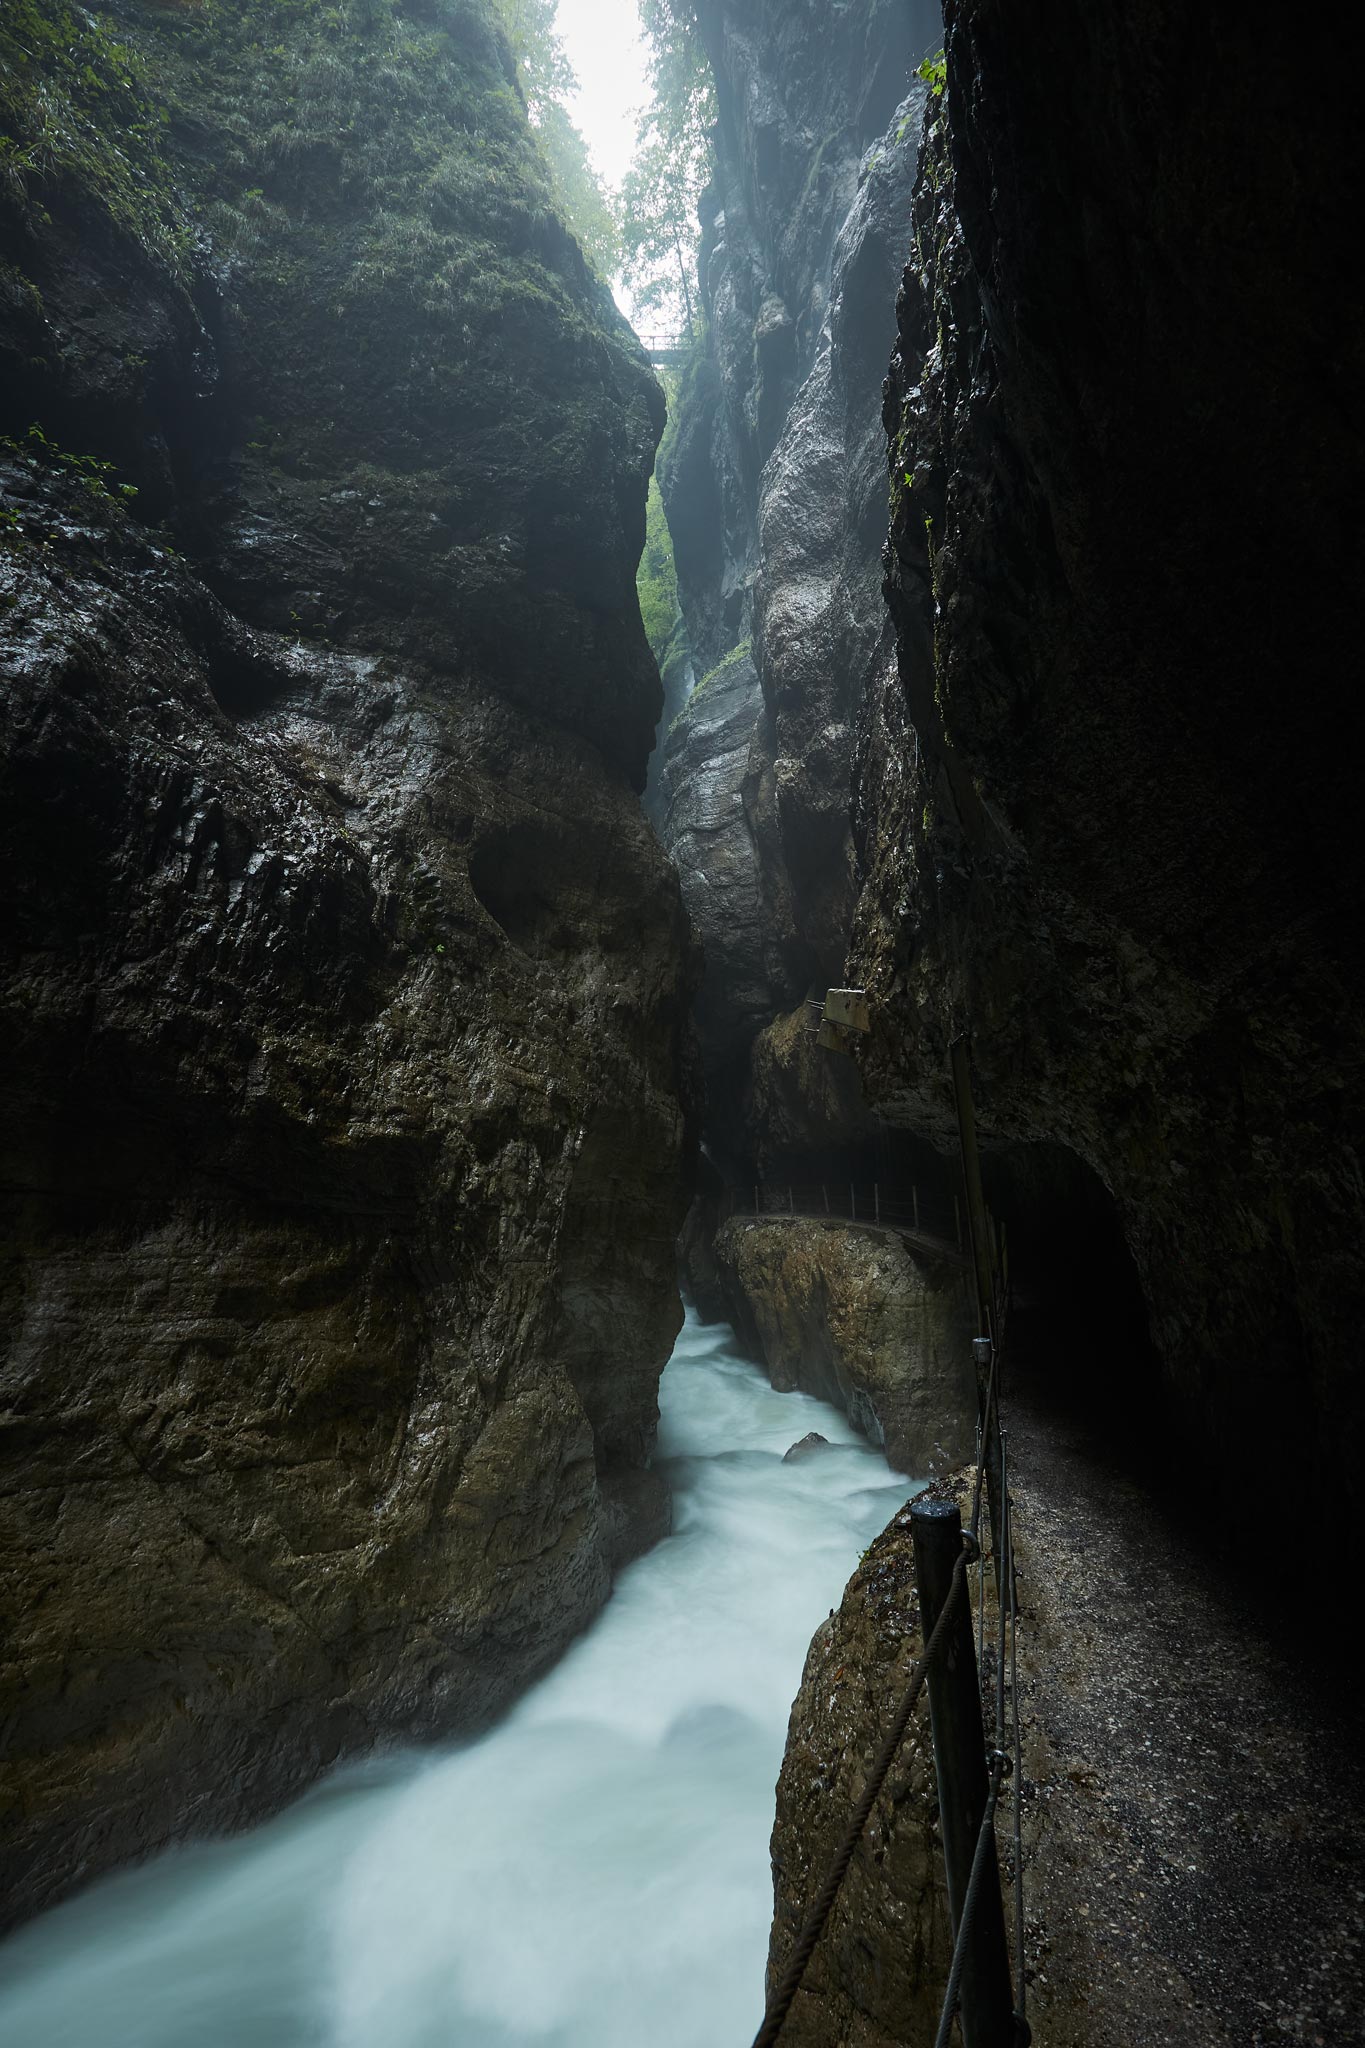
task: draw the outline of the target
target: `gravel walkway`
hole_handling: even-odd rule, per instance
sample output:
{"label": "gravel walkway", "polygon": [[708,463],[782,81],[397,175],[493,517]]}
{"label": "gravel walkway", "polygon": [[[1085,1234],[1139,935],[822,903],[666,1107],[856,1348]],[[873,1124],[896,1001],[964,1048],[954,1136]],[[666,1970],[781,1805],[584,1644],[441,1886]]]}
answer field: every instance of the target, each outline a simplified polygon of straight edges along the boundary
{"label": "gravel walkway", "polygon": [[[1365,1795],[1359,1714],[1340,1671],[1315,1670],[1281,1615],[1258,1605],[1251,1589],[1231,1591],[1200,1542],[1100,1451],[1097,1438],[1071,1414],[1047,1410],[1026,1389],[1007,1411],[1020,1546],[1021,1654],[1027,1644],[1025,1845],[1030,2015],[1041,2048],[1279,2048],[1285,2041],[1329,2048],[1365,2043]],[[1262,1490],[1249,1501],[1248,1545],[1273,1541],[1275,1494]],[[1351,1553],[1328,1547],[1325,1523],[1321,1569],[1343,1568]]]}

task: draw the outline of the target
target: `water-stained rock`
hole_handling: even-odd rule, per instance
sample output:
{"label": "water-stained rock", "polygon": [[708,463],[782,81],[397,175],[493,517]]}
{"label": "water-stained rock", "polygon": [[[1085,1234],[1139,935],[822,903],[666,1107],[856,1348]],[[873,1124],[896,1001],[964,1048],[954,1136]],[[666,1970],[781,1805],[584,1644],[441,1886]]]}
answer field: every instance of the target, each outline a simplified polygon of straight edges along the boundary
{"label": "water-stained rock", "polygon": [[[869,1548],[835,1612],[814,1634],[789,1724],[771,1841],[775,1907],[768,1962],[769,1989],[776,1984],[819,1889],[922,1644],[908,1511],[902,1510]],[[951,1958],[952,1936],[943,1882],[933,1755],[924,1705],[910,1726],[841,1885],[827,1925],[783,2030],[783,2039],[817,2048],[836,2040],[853,2048],[881,2048],[933,2038]]]}
{"label": "water-stained rock", "polygon": [[737,1216],[720,1228],[713,1250],[733,1320],[779,1389],[797,1388],[837,1404],[884,1449],[892,1467],[921,1477],[961,1461],[973,1446],[976,1398],[971,1349],[972,1314],[962,1267],[914,1250],[888,1230],[798,1219],[765,1221]]}
{"label": "water-stained rock", "polygon": [[668,736],[662,782],[663,838],[679,870],[685,901],[704,949],[705,969],[697,1007],[699,1029],[710,1069],[717,1078],[744,1062],[753,1036],[773,1011],[774,987],[785,988],[788,980],[768,898],[761,846],[767,809],[765,783],[771,776],[765,754],[765,710],[749,647],[743,644],[703,680]]}
{"label": "water-stained rock", "polygon": [[1365,1285],[1358,1117],[1363,1082],[1359,913],[1365,894],[1352,772],[1362,741],[1348,563],[1359,566],[1359,527],[1339,484],[1362,460],[1354,403],[1362,327],[1333,297],[1359,164],[1359,128],[1338,80],[1321,95],[1265,94],[1275,43],[1268,22],[1227,43],[1208,19],[1192,34],[1155,8],[1069,7],[1065,22],[979,0],[950,5],[947,84],[928,131],[886,411],[892,502],[889,597],[898,632],[898,670],[871,691],[857,777],[863,884],[849,972],[872,996],[873,1032],[861,1064],[868,1094],[888,1120],[945,1136],[952,1128],[947,1045],[969,1034],[985,1140],[1069,1147],[1110,1193],[1139,1277],[1182,1438],[1213,1445],[1228,1479],[1268,1460],[1355,1470],[1365,1411],[1351,1368]]}
{"label": "water-stained rock", "polygon": [[[636,802],[660,697],[633,590],[660,396],[639,351],[554,211],[502,44],[480,0],[328,24],[292,9],[267,52],[244,16],[129,5],[117,11],[146,63],[127,74],[96,17],[72,16],[87,81],[43,43],[6,74],[19,126],[39,88],[57,141],[4,182],[3,409],[0,647],[7,683],[0,812],[5,870],[3,1265],[3,1892],[19,1914],[117,1859],[256,1814],[357,1745],[485,1718],[595,1611],[617,1560],[660,1528],[660,1488],[648,1471],[659,1372],[680,1319],[671,1251],[682,1208],[690,941],[677,885]],[[144,176],[130,197],[95,85],[107,76]],[[80,92],[95,150],[66,154],[54,108]]]}
{"label": "water-stained rock", "polygon": [[872,1130],[852,1064],[828,1078],[815,1073],[798,1027],[803,999],[841,980],[855,889],[849,790],[858,709],[872,673],[895,658],[880,588],[886,497],[879,401],[895,286],[902,264],[923,92],[910,76],[931,11],[853,8],[820,67],[809,56],[825,32],[805,7],[738,11],[721,2],[698,10],[720,105],[716,178],[704,204],[700,291],[710,314],[701,354],[683,379],[676,439],[661,478],[677,555],[680,594],[694,643],[714,662],[743,636],[756,673],[745,753],[737,725],[722,733],[704,694],[685,708],[670,742],[665,838],[707,937],[713,866],[723,879],[731,864],[728,843],[690,829],[708,794],[707,765],[743,796],[749,864],[758,870],[741,974],[713,936],[707,986],[743,993],[716,1034],[714,996],[699,1015],[716,1144],[737,1171],[867,1142]]}

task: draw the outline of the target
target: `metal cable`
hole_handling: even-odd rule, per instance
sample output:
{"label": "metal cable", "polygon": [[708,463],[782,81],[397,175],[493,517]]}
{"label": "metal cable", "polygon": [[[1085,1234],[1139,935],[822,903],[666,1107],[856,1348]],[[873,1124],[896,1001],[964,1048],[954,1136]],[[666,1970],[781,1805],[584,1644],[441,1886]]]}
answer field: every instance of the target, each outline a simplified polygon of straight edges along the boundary
{"label": "metal cable", "polygon": [[1026,2037],[1027,1988],[1024,1949],[1024,1919],[1022,1841],[1022,1796],[1023,1780],[1017,1666],[1017,1632],[1018,1628],[1017,1587],[1013,1549],[1012,1518],[1009,1524],[1010,1538],[1007,1560],[1010,1616],[1010,1681],[1013,1729],[1013,1801],[1014,1900],[1017,2014],[1021,2033]]}
{"label": "metal cable", "polygon": [[935,1626],[921,1653],[821,1888],[794,1947],[782,1977],[771,1998],[752,2048],[774,2048],[815,1948],[823,1932],[844,1877],[899,1746],[931,1666],[946,1639],[947,1626],[955,1606],[965,1588],[969,1547],[965,1544],[954,1565],[949,1589]]}
{"label": "metal cable", "polygon": [[934,2048],[947,2048],[959,1996],[968,1940],[973,1922],[982,1877],[986,1866],[988,1845],[993,1841],[993,1824],[1005,1760],[1001,1752],[996,1751],[992,1757],[989,1793],[976,1843],[972,1865],[957,1931],[951,1965]]}
{"label": "metal cable", "polygon": [[991,1366],[984,1415],[982,1422],[973,1495],[973,1502],[970,1530],[974,1542],[980,1550],[980,1519],[985,1470],[985,1447],[995,1398],[996,1376],[1000,1348],[993,1345]]}
{"label": "metal cable", "polygon": [[1012,1567],[1010,1532],[1007,1454],[1007,1432],[1002,1428],[999,1432],[1001,1451],[1001,1545],[1000,1572],[997,1576],[997,1595],[998,1617],[995,1719],[995,1742],[998,1749],[1005,1749],[1005,1672],[1007,1605],[1005,1594],[1006,1581]]}
{"label": "metal cable", "polygon": [[996,1373],[1000,1354],[998,1346],[993,1345],[984,1411],[978,1422],[977,1439],[977,1458],[970,1530],[978,1561],[977,1675],[984,1671],[984,1616],[985,1558],[980,1533],[981,1510],[986,1466],[986,1447],[995,1397]]}
{"label": "metal cable", "polygon": [[[985,1556],[984,1545],[978,1544],[977,1556],[978,1589],[977,1612],[977,1668],[979,1673],[984,1669],[985,1587]],[[984,1448],[985,1438],[983,1424],[979,1419],[976,1433],[978,1474],[984,1470]],[[975,1531],[975,1515],[973,1525]]]}

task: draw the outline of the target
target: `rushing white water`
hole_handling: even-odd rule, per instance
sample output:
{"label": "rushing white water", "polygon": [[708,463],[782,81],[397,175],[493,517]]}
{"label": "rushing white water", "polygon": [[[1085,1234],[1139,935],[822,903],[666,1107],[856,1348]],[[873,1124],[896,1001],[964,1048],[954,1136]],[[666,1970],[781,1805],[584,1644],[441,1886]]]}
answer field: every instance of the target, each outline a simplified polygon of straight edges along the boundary
{"label": "rushing white water", "polygon": [[[338,1774],[290,1810],[242,1837],[176,1851],[100,1884],[19,1933],[0,1953],[0,2039],[12,2048],[533,2048],[713,2048],[750,2039],[759,2019],[771,1899],[768,1851],[774,1785],[807,1643],[867,1544],[908,1490],[836,1411],[803,1395],[778,1394],[736,1353],[727,1327],[701,1327],[690,1313],[661,1386],[660,1455],[674,1490],[674,1534],[622,1574],[603,1614],[549,1675],[488,1735],[459,1747],[405,1753]],[[786,1465],[782,1452],[813,1428],[833,1447]]]}

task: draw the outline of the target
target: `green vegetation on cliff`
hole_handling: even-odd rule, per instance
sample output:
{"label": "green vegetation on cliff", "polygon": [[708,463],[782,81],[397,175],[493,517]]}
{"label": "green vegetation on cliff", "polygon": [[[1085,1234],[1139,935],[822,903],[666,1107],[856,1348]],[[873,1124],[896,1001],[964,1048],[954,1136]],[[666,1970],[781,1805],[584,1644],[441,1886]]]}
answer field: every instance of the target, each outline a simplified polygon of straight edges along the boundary
{"label": "green vegetation on cliff", "polygon": [[674,631],[679,619],[677,586],[671,541],[656,480],[651,478],[647,503],[646,540],[637,577],[642,617],[651,646],[662,666],[662,652]]}
{"label": "green vegetation on cliff", "polygon": [[566,105],[578,82],[556,29],[557,0],[496,0],[497,11],[512,48],[531,123],[553,171],[560,202],[569,224],[604,279],[612,278],[620,261],[620,234],[612,205],[593,168],[583,136],[569,116]]}
{"label": "green vegetation on cliff", "polygon": [[[100,12],[33,6],[52,32],[20,55],[21,12],[4,9],[7,169],[0,181],[0,432],[20,441],[34,420],[59,444],[109,462],[139,490],[138,516],[169,520],[181,543],[226,550],[223,587],[272,630],[370,648],[414,644],[434,663],[489,656],[504,694],[539,706],[553,677],[558,712],[640,773],[654,728],[654,677],[632,590],[662,402],[601,279],[568,227],[550,161],[528,118],[528,99],[557,87],[556,66],[533,48],[524,84],[496,0],[238,0],[183,7],[121,0]],[[215,477],[211,539],[184,524],[207,470]],[[579,604],[592,621],[587,656]],[[515,577],[526,601],[506,602]]]}
{"label": "green vegetation on cliff", "polygon": [[946,62],[944,49],[940,48],[936,54],[924,58],[916,68],[916,76],[927,85],[935,98],[942,97],[946,83]]}
{"label": "green vegetation on cliff", "polygon": [[[93,208],[172,267],[186,271],[193,239],[180,196],[186,170],[209,202],[208,230],[231,256],[255,250],[276,209],[301,190],[308,214],[323,222],[372,204],[371,249],[349,249],[352,290],[370,273],[440,301],[458,284],[445,270],[446,228],[500,196],[503,251],[522,249],[551,214],[563,215],[605,277],[616,264],[616,225],[563,103],[575,80],[553,33],[554,0],[351,0],[346,7],[315,0],[124,0],[97,13],[38,0],[7,0],[0,18],[0,201],[32,215],[36,226],[59,195],[83,212]],[[540,145],[540,162],[526,149],[522,96]],[[452,158],[452,125],[471,145]],[[484,267],[474,263],[458,283],[477,285]],[[505,31],[514,61],[511,69],[495,28]]]}
{"label": "green vegetation on cliff", "polygon": [[729,651],[720,661],[698,681],[692,697],[699,697],[714,685],[729,676],[737,666],[750,659],[752,652],[752,641],[746,638]]}
{"label": "green vegetation on cliff", "polygon": [[35,0],[6,0],[0,15],[0,204],[17,210],[40,228],[47,210],[43,202],[65,193],[89,199],[133,237],[179,268],[186,254],[187,238],[164,149],[167,114],[149,87],[146,60],[103,21],[82,8]]}
{"label": "green vegetation on cliff", "polygon": [[[637,591],[646,635],[660,672],[664,693],[664,706],[659,731],[661,739],[686,704],[694,670],[693,653],[679,598],[673,546],[656,467],[648,488],[645,543],[637,572]],[[660,372],[669,408],[669,418],[659,450],[659,461],[663,460],[675,431],[678,378],[676,371],[665,369]],[[656,786],[662,766],[661,749],[655,755],[651,770],[651,790]]]}
{"label": "green vegetation on cliff", "polygon": [[686,675],[691,659],[690,646],[679,603],[673,550],[657,479],[651,478],[647,502],[646,540],[636,578],[643,624],[664,685],[667,706],[684,702]]}

